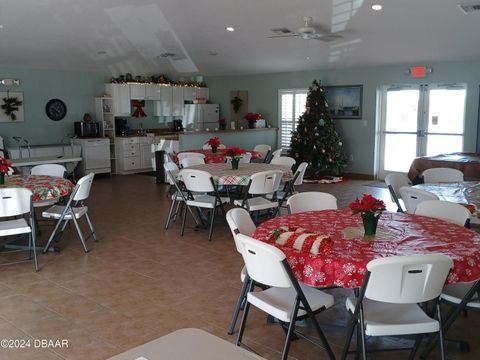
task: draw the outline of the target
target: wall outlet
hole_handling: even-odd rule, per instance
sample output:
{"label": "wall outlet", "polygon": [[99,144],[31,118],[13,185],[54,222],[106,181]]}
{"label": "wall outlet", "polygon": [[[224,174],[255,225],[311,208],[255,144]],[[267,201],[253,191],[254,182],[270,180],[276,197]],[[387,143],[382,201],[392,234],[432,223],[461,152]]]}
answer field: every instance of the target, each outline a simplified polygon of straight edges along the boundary
{"label": "wall outlet", "polygon": [[353,154],[350,154],[349,159],[349,161],[353,162],[354,161],[354,157]]}

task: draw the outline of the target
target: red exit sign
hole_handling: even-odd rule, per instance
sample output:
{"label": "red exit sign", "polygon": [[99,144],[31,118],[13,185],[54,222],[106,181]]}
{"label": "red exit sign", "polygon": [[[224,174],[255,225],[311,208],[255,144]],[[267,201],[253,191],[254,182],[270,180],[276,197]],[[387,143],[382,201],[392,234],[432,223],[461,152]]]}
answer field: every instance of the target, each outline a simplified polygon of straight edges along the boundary
{"label": "red exit sign", "polygon": [[427,74],[432,72],[432,69],[425,66],[418,66],[416,67],[411,67],[410,70],[409,68],[411,77],[416,78],[421,78],[426,77]]}

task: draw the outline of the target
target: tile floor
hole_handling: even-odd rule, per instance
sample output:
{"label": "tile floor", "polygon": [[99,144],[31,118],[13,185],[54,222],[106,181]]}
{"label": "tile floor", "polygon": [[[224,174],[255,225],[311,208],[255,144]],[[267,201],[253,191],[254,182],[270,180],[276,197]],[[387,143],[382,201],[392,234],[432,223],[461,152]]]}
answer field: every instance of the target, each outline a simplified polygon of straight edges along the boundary
{"label": "tile floor", "polygon": [[[189,327],[201,328],[232,342],[235,338],[226,334],[230,318],[240,287],[239,273],[243,263],[236,251],[226,224],[220,224],[215,229],[213,242],[207,242],[207,232],[187,229],[184,237],[179,236],[180,222],[175,223],[167,232],[163,227],[168,204],[165,185],[156,185],[152,176],[131,175],[133,176],[96,177],[94,183],[89,206],[98,233],[99,243],[89,243],[90,253],[84,254],[74,231],[67,230],[62,241],[58,245],[62,252],[40,255],[41,271],[35,274],[32,263],[0,267],[0,339],[68,339],[68,348],[36,348],[18,349],[0,349],[0,359],[104,359],[180,328]],[[264,314],[253,309],[247,325],[245,341],[267,359],[279,359],[284,339],[280,326],[266,324]],[[335,289],[336,306],[318,317],[334,350],[338,355],[343,347],[346,316],[343,305],[345,295],[349,295],[350,291]],[[339,200],[339,206],[344,207],[357,196],[365,192],[371,193],[391,203],[385,189],[365,186],[370,181],[349,181],[342,184],[328,185],[305,185],[303,190],[319,190],[333,193]],[[480,322],[479,313],[473,313],[457,322],[450,334],[470,341],[472,353],[463,354],[453,349],[447,351],[448,359],[478,359],[480,355],[477,327]],[[291,359],[326,359],[322,350],[300,340],[293,343],[290,354]],[[372,354],[373,359],[406,359],[407,352]],[[396,340],[373,340],[371,345],[388,345],[407,342]],[[45,242],[49,229],[44,226],[41,241]],[[0,259],[7,260],[6,255],[1,255]]]}

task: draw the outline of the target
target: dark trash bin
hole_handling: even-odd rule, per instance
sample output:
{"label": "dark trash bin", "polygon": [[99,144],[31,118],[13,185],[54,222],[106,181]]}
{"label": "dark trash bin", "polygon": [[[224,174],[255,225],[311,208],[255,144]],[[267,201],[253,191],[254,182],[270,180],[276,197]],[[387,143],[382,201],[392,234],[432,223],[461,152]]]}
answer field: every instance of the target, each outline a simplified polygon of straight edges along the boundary
{"label": "dark trash bin", "polygon": [[162,183],[162,184],[167,182],[166,175],[164,170],[164,166],[166,153],[164,150],[158,150],[160,151],[155,151],[156,179],[156,183]]}

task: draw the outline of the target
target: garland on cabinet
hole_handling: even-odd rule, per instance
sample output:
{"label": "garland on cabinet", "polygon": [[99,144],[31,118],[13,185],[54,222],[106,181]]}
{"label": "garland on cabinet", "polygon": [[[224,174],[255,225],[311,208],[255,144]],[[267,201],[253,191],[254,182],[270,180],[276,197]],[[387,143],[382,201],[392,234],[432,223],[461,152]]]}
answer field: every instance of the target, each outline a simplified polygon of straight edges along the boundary
{"label": "garland on cabinet", "polygon": [[202,81],[200,82],[192,80],[190,81],[175,81],[171,80],[166,76],[162,74],[161,75],[143,76],[133,76],[129,73],[115,78],[111,78],[111,83],[119,84],[136,83],[143,83],[158,84],[175,86],[194,87],[207,87],[206,83]]}

